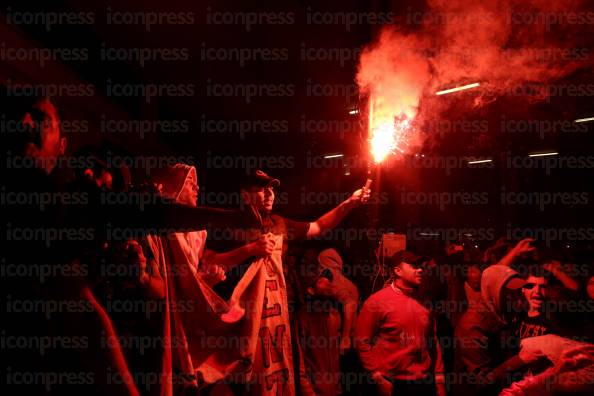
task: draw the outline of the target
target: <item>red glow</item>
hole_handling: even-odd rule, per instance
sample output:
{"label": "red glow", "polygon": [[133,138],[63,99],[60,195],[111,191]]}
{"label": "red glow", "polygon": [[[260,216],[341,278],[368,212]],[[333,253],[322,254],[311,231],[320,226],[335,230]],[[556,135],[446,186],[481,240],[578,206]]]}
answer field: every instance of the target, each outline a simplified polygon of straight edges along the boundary
{"label": "red glow", "polygon": [[[428,0],[426,15],[451,16],[444,20],[439,18],[423,20],[415,30],[402,29],[397,26],[385,27],[377,39],[362,51],[356,79],[361,92],[373,98],[373,112],[370,116],[369,135],[371,150],[377,163],[393,151],[407,150],[407,142],[411,146],[421,143],[421,136],[416,127],[440,117],[450,104],[450,101],[431,102],[433,107],[418,112],[422,97],[447,94],[473,88],[473,104],[468,106],[468,110],[490,103],[497,97],[513,94],[528,84],[535,89],[528,89],[527,100],[533,101],[545,99],[549,94],[548,89],[541,88],[592,62],[545,55],[563,46],[563,42],[581,37],[579,27],[567,23],[555,27],[563,30],[563,34],[549,34],[541,25],[512,23],[512,17],[518,9],[536,15],[580,9],[584,0],[495,0],[488,2],[469,2],[462,0]],[[459,86],[465,80],[473,83]]]}
{"label": "red glow", "polygon": [[375,163],[381,163],[389,154],[397,152],[404,153],[408,145],[408,141],[411,130],[410,126],[411,121],[405,114],[401,113],[399,115],[393,114],[383,108],[381,112],[376,111],[375,101],[371,97],[369,107],[369,136],[370,150]]}

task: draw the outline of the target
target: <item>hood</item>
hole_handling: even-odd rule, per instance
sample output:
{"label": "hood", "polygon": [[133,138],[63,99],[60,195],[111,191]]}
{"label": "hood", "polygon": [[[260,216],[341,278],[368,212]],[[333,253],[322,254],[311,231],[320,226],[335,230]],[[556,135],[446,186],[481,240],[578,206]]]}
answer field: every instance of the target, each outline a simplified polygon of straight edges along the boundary
{"label": "hood", "polygon": [[[197,271],[204,249],[206,237],[206,230],[186,232],[176,232],[163,239],[163,244],[169,250],[168,257],[176,266],[183,262],[187,264],[192,270]],[[157,184],[161,184],[161,195],[183,205],[189,205],[194,206],[197,204],[184,201],[185,196],[187,200],[188,195],[183,193],[190,189],[191,184],[186,182],[192,177],[197,182],[196,171],[195,167],[184,164],[175,164],[175,165],[157,170],[152,174],[151,181]]]}
{"label": "hood", "polygon": [[502,306],[502,291],[504,287],[516,289],[520,287],[523,283],[519,277],[518,273],[510,267],[502,265],[492,265],[483,271],[481,279],[481,298],[483,303],[489,311],[493,313],[502,323],[506,323],[503,313]]}
{"label": "hood", "polygon": [[319,253],[318,257],[318,261],[320,265],[324,268],[328,268],[337,270],[342,272],[343,262],[338,252],[334,249],[330,248]]}
{"label": "hood", "polygon": [[179,203],[179,198],[184,189],[188,189],[190,185],[186,185],[186,181],[192,176],[197,180],[196,170],[194,166],[178,163],[178,164],[157,170],[152,174],[151,179],[154,183],[162,185],[161,192],[163,196],[173,200]]}

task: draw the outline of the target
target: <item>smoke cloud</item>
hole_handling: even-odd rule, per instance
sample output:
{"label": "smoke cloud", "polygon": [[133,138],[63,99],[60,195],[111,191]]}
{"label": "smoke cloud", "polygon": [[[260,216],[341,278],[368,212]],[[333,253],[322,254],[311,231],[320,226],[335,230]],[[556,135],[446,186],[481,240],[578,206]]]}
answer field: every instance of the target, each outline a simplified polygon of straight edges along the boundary
{"label": "smoke cloud", "polygon": [[436,91],[479,81],[480,87],[451,95],[472,95],[474,108],[482,106],[503,95],[525,96],[529,101],[543,100],[551,94],[548,84],[564,77],[578,69],[593,66],[592,54],[585,37],[594,20],[594,12],[585,10],[583,0],[497,0],[486,2],[471,2],[460,0],[429,0],[427,10],[406,19],[409,23],[384,28],[376,41],[362,51],[356,80],[361,92],[372,97],[374,102],[374,118],[376,123],[404,115],[409,119],[416,119],[422,97],[434,96]]}

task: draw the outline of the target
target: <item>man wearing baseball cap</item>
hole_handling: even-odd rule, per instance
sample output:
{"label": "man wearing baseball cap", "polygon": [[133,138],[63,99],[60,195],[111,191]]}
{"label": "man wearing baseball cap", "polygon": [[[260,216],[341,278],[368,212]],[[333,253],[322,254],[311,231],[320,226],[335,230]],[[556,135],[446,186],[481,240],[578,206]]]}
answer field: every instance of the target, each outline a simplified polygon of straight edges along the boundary
{"label": "man wearing baseball cap", "polygon": [[430,311],[412,297],[415,291],[421,284],[423,272],[422,265],[425,259],[410,251],[404,249],[390,258],[390,274],[393,279],[391,284],[373,295],[365,302],[357,321],[355,333],[355,345],[364,367],[370,374],[372,379],[377,385],[378,393],[383,396],[396,395],[433,395],[445,396],[443,365],[440,348],[436,338],[435,321]]}
{"label": "man wearing baseball cap", "polygon": [[240,187],[242,202],[246,210],[252,210],[261,220],[261,229],[242,230],[234,233],[232,240],[217,241],[213,239],[212,248],[218,253],[210,255],[207,259],[230,271],[227,281],[221,283],[214,289],[227,299],[231,294],[235,286],[249,265],[254,259],[270,255],[274,249],[274,235],[283,235],[283,251],[286,251],[288,242],[294,240],[301,240],[315,238],[325,231],[333,228],[338,225],[351,210],[365,203],[370,197],[370,189],[363,188],[356,191],[346,200],[313,222],[294,221],[272,213],[275,199],[275,189],[280,186],[280,181],[270,176],[261,170],[256,170],[245,175],[241,180]]}
{"label": "man wearing baseball cap", "polygon": [[[259,357],[269,355],[271,345],[264,336],[258,336],[251,378],[255,381],[249,384],[249,394],[271,394],[281,390],[287,394],[295,394],[295,387],[293,371],[292,336],[288,333],[292,327],[288,315],[287,283],[284,276],[283,269],[282,251],[287,252],[287,241],[311,238],[318,236],[324,231],[334,227],[354,208],[366,202],[371,191],[365,188],[356,191],[346,200],[313,222],[303,222],[293,221],[272,213],[275,196],[275,188],[279,187],[280,181],[259,170],[246,175],[241,183],[240,190],[244,209],[253,213],[260,219],[260,228],[244,230],[233,230],[233,237],[222,241],[215,241],[211,244],[217,252],[205,258],[230,271],[226,280],[218,284],[215,290],[224,298],[232,297],[234,289],[243,290],[238,285],[253,263],[267,262],[267,268],[262,277],[265,283],[258,283],[253,289],[267,285],[263,293],[263,313],[259,322],[260,330],[263,334],[269,334],[270,330],[281,331],[274,342],[284,346],[273,365]],[[262,378],[274,378],[274,384],[269,384]],[[284,373],[280,377],[273,373]],[[223,246],[214,247],[217,242]],[[243,281],[240,286],[246,285]]]}

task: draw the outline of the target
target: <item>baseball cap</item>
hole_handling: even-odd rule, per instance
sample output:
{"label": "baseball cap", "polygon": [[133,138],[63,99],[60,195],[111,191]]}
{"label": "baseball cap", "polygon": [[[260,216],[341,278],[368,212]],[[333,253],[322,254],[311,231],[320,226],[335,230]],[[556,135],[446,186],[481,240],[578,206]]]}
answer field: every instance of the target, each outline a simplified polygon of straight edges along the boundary
{"label": "baseball cap", "polygon": [[414,266],[417,266],[423,263],[426,259],[422,256],[420,256],[411,251],[407,250],[400,250],[393,255],[390,260],[391,267],[394,267],[402,262],[405,262]]}
{"label": "baseball cap", "polygon": [[242,188],[253,187],[251,186],[265,187],[269,186],[276,187],[280,186],[280,182],[278,179],[271,177],[260,169],[254,171],[247,174],[241,181],[240,187]]}

